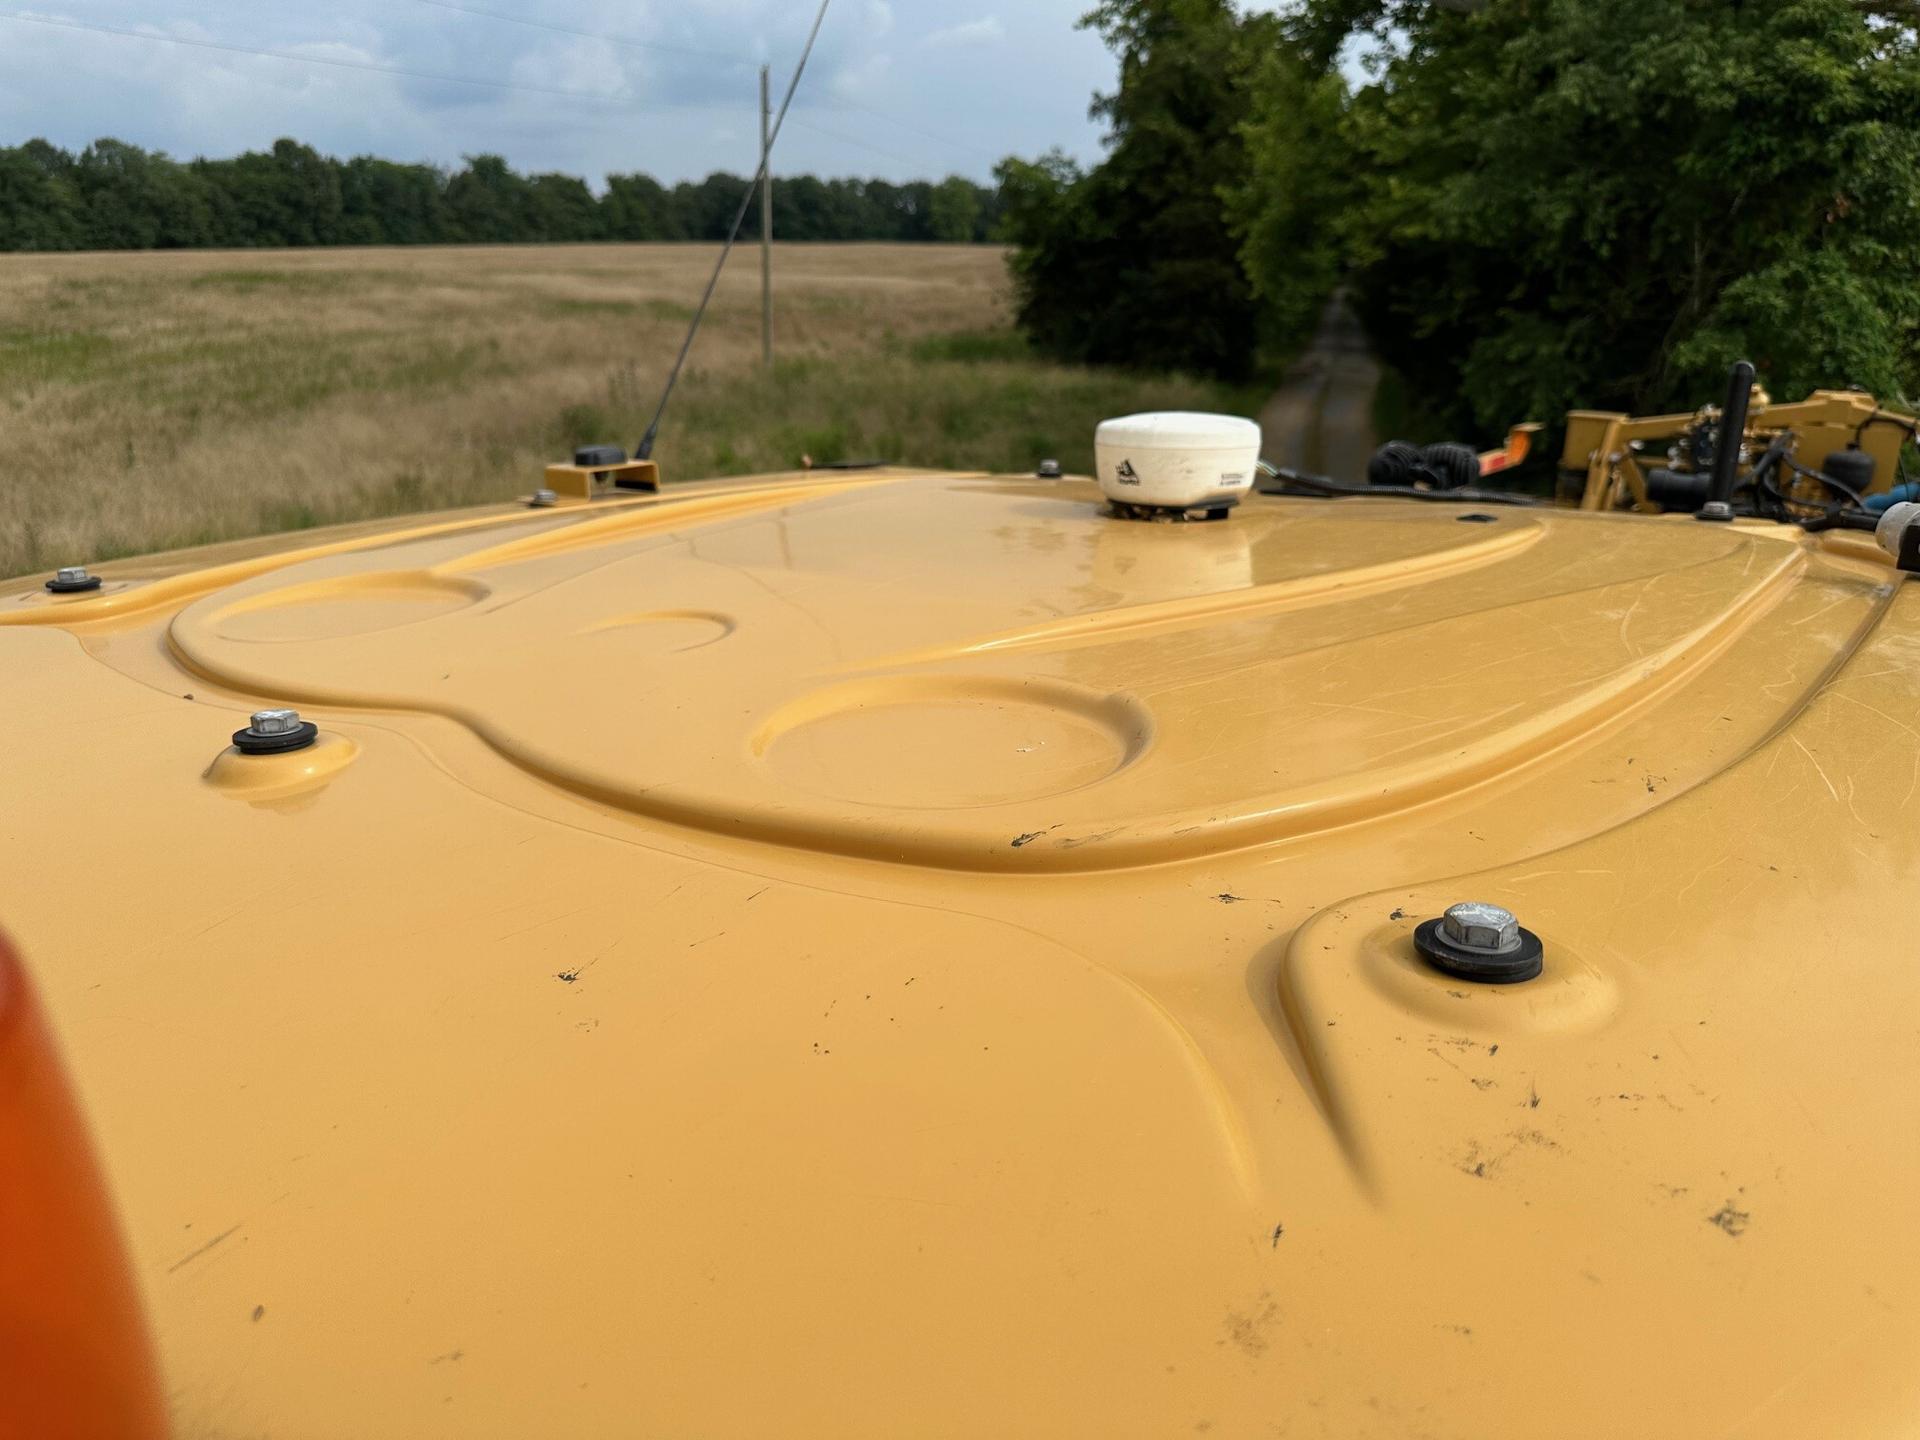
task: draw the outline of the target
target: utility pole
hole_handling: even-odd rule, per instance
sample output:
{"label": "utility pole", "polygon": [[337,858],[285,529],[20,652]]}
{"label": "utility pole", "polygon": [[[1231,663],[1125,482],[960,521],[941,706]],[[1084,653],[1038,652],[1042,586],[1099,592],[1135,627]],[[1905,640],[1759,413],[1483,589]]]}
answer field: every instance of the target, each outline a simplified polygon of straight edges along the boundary
{"label": "utility pole", "polygon": [[772,282],[772,233],[773,217],[772,200],[770,68],[763,64],[760,75],[762,159],[761,202],[762,256],[762,316],[763,365],[771,369],[773,361]]}

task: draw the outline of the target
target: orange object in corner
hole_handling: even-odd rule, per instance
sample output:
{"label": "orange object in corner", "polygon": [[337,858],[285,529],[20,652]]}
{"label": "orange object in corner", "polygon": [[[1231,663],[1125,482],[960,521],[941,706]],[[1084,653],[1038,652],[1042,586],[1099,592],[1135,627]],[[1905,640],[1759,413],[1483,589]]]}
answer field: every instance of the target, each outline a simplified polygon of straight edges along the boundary
{"label": "orange object in corner", "polygon": [[101,1173],[93,1160],[86,1130],[24,971],[4,939],[0,937],[0,1440],[157,1440],[167,1434],[164,1407],[146,1327]]}

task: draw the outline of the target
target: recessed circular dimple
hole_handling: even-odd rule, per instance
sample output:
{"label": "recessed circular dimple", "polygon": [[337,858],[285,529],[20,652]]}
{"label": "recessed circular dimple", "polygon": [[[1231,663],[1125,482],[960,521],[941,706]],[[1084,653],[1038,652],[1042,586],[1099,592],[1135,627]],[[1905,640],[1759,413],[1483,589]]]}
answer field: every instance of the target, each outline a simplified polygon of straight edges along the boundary
{"label": "recessed circular dimple", "polygon": [[848,685],[795,702],[763,728],[753,750],[781,781],[801,791],[868,806],[908,810],[988,808],[1045,799],[1098,783],[1132,763],[1150,742],[1152,725],[1146,708],[1130,696],[1105,696],[1065,684],[951,677],[897,677]]}
{"label": "recessed circular dimple", "polygon": [[341,578],[274,590],[234,604],[214,617],[213,627],[222,639],[247,643],[283,643],[356,637],[393,629],[467,609],[486,598],[490,590],[476,582],[411,572],[387,572]]}
{"label": "recessed circular dimple", "polygon": [[651,656],[666,656],[704,648],[730,637],[737,627],[733,617],[715,612],[690,610],[661,610],[617,616],[578,632],[581,638],[607,637],[607,643],[638,649]]}

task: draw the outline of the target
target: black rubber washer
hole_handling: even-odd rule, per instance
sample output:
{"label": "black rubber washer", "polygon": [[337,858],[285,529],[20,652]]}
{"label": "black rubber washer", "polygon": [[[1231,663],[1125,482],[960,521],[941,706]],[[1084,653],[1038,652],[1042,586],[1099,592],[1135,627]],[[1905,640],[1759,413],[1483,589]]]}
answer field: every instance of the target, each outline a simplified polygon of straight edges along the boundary
{"label": "black rubber washer", "polygon": [[316,743],[319,735],[318,726],[311,722],[302,722],[295,730],[279,735],[258,735],[249,727],[233,733],[232,744],[245,755],[269,755],[289,753],[305,749]]}
{"label": "black rubber washer", "polygon": [[1414,940],[1417,951],[1430,965],[1455,978],[1486,984],[1514,984],[1529,981],[1541,975],[1544,967],[1544,950],[1541,940],[1529,930],[1521,929],[1521,945],[1514,952],[1492,955],[1455,946],[1446,936],[1441,918],[1422,923],[1415,931]]}
{"label": "black rubber washer", "polygon": [[78,581],[62,581],[57,578],[45,581],[45,589],[50,593],[63,595],[89,592],[99,590],[103,583],[103,577],[91,575],[84,580]]}

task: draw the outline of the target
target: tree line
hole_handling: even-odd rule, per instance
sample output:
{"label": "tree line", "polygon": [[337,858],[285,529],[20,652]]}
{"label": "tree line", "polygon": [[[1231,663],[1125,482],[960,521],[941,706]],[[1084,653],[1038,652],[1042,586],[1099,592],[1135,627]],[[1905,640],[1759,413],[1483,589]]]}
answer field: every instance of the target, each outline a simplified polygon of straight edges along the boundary
{"label": "tree line", "polygon": [[[286,138],[267,151],[185,162],[114,139],[100,139],[76,154],[36,139],[0,152],[0,251],[41,251],[607,241],[714,241],[723,239],[752,180],[723,172],[669,187],[645,174],[613,175],[598,195],[580,178],[554,173],[520,175],[497,155],[472,156],[458,171],[365,157],[340,161]],[[774,189],[774,234],[794,241],[984,242],[1000,220],[999,193],[961,177],[903,183],[804,176],[778,177]],[[754,205],[744,233],[759,234],[759,206]]]}
{"label": "tree line", "polygon": [[[1905,0],[1302,0],[1277,14],[1243,14],[1228,0],[1101,0],[1086,18],[1120,58],[1120,85],[1094,105],[1110,126],[1107,158],[1087,171],[1061,155],[1005,162],[999,171],[1025,329],[1040,348],[1072,360],[1190,368],[1233,377],[1300,345],[1336,287],[1350,294],[1377,349],[1435,414],[1466,434],[1583,406],[1647,412],[1689,409],[1719,394],[1730,362],[1751,357],[1776,396],[1857,382],[1888,401],[1920,395],[1920,5]],[[1374,54],[1364,78],[1353,75],[1356,51]]]}

